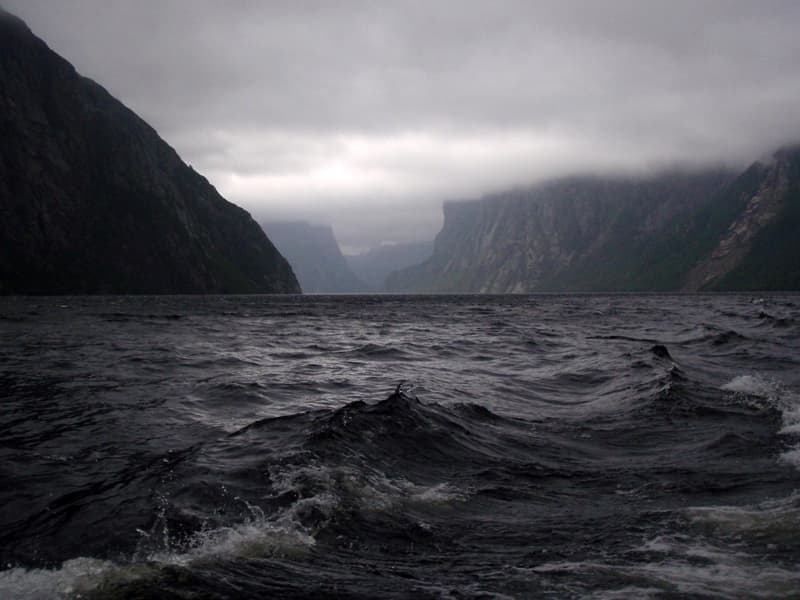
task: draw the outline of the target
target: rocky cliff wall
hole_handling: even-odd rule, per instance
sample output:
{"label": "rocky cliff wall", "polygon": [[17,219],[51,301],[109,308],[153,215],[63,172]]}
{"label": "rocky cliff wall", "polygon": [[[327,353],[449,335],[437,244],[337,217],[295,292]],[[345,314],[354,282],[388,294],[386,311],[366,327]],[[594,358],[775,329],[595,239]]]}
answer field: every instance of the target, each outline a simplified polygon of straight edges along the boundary
{"label": "rocky cliff wall", "polygon": [[54,53],[18,19],[0,11],[0,236],[0,293],[249,293],[296,292],[300,290],[291,269],[246,211],[226,201],[206,179],[187,166],[154,130],[96,83],[80,76],[68,62]]}
{"label": "rocky cliff wall", "polygon": [[753,165],[717,198],[717,204],[734,211],[726,226],[715,238],[711,250],[703,255],[687,276],[684,288],[688,290],[800,290],[800,147],[780,149],[770,160]]}
{"label": "rocky cliff wall", "polygon": [[367,286],[353,272],[342,254],[332,228],[327,225],[314,225],[304,222],[289,222],[277,223],[262,223],[265,231],[281,253],[290,263],[304,291],[310,293],[355,293],[367,291]]}
{"label": "rocky cliff wall", "polygon": [[697,259],[677,242],[692,225],[692,216],[712,203],[714,198],[735,178],[731,172],[717,170],[701,173],[669,173],[650,178],[634,179],[573,178],[490,196],[478,201],[445,203],[444,207],[445,223],[435,242],[433,257],[421,265],[394,273],[388,281],[389,290],[409,292],[518,293],[557,291],[667,290],[680,288],[687,272]]}

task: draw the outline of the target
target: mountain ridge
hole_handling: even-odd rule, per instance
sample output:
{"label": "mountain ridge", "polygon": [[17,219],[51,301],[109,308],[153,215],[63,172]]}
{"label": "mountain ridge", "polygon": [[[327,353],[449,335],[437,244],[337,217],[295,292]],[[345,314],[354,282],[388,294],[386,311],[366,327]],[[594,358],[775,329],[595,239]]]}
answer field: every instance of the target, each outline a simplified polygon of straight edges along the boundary
{"label": "mountain ridge", "polygon": [[86,293],[295,293],[301,291],[290,267],[246,211],[224,199],[204,177],[196,173],[149,125],[97,83],[78,74],[74,67],[35,36],[22,20],[4,10],[0,14],[0,131],[5,141],[0,150],[0,241],[5,251],[0,258],[0,292],[45,294]]}
{"label": "mountain ridge", "polygon": [[386,278],[393,272],[422,262],[431,256],[433,249],[433,241],[424,241],[382,245],[356,255],[350,255],[345,257],[351,268],[359,278],[375,291],[385,291]]}
{"label": "mountain ridge", "polygon": [[369,291],[367,285],[357,277],[342,254],[331,225],[313,225],[303,221],[285,221],[283,222],[262,222],[262,227],[291,265],[305,293],[355,293]]}
{"label": "mountain ridge", "polygon": [[[436,238],[433,256],[423,264],[393,273],[386,282],[392,292],[447,293],[495,293],[641,291],[695,291],[703,289],[800,289],[800,280],[789,273],[775,274],[773,283],[759,282],[752,267],[748,283],[735,270],[746,263],[752,246],[759,240],[767,263],[790,265],[793,255],[792,237],[784,231],[785,251],[770,250],[760,231],[799,202],[787,200],[790,189],[797,191],[799,151],[790,147],[777,152],[768,165],[757,163],[741,173],[720,169],[691,172],[674,171],[643,178],[609,177],[572,177],[499,193],[476,200],[444,203],[445,224]],[[768,186],[777,168],[793,173],[781,189]],[[716,248],[717,256],[734,257],[725,264],[712,260]],[[789,210],[790,222],[800,224]],[[736,242],[723,243],[726,234]]]}

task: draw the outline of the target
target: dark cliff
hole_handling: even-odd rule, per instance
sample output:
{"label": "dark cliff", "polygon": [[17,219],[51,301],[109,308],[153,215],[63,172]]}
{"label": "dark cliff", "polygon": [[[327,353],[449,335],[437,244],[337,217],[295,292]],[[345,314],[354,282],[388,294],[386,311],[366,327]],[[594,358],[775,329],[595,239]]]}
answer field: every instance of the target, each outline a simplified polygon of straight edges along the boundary
{"label": "dark cliff", "polygon": [[433,256],[423,264],[391,274],[386,284],[391,291],[424,292],[519,293],[545,291],[792,290],[800,289],[800,150],[793,148],[778,151],[770,161],[755,164],[740,175],[723,171],[665,174],[644,179],[575,178],[490,196],[478,201],[444,204],[445,223],[436,240]]}
{"label": "dark cliff", "polygon": [[322,225],[311,225],[305,222],[275,222],[263,224],[264,230],[279,250],[289,261],[304,291],[308,293],[354,293],[367,291],[367,287],[353,272],[342,254],[331,227]]}
{"label": "dark cliff", "polygon": [[800,147],[783,148],[775,153],[771,160],[755,163],[720,194],[695,220],[690,235],[696,237],[705,236],[713,241],[694,266],[685,279],[684,288],[688,290],[800,290]]}
{"label": "dark cliff", "polygon": [[394,291],[501,293],[521,293],[542,291],[664,290],[677,288],[686,269],[681,256],[664,256],[670,245],[662,238],[687,216],[703,205],[733,177],[728,172],[713,172],[700,174],[668,174],[646,179],[573,178],[495,195],[477,201],[444,204],[445,224],[436,239],[433,257],[420,266],[394,273],[386,284]]}
{"label": "dark cliff", "polygon": [[206,179],[187,166],[153,129],[93,81],[80,76],[68,62],[54,53],[20,21],[0,9],[0,244],[0,293],[283,293],[300,291],[291,269],[247,212],[225,200]]}

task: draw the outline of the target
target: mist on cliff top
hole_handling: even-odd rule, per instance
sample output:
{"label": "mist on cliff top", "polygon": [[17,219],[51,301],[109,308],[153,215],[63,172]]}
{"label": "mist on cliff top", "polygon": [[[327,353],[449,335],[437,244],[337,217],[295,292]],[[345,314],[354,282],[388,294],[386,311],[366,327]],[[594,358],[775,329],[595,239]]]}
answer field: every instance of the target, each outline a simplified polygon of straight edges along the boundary
{"label": "mist on cliff top", "polygon": [[384,242],[431,239],[441,225],[441,201],[447,199],[475,197],[493,190],[572,173],[641,172],[665,167],[719,164],[742,165],[784,143],[800,139],[800,35],[800,3],[793,1],[690,0],[673,2],[607,1],[481,1],[459,0],[379,2],[170,0],[140,3],[117,0],[0,0],[53,48],[135,110],[228,198],[263,220],[303,219],[332,225],[345,249],[363,248]]}

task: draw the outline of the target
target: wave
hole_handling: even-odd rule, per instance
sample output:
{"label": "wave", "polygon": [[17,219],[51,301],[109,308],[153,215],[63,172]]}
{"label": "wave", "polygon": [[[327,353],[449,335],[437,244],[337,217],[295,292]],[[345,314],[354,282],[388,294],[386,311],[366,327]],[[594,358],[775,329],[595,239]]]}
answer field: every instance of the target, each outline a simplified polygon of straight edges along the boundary
{"label": "wave", "polygon": [[[418,449],[429,452],[446,447],[448,433],[458,430],[467,435],[467,424],[503,421],[484,407],[464,405],[448,409],[423,405],[417,399],[399,391],[373,406],[357,401],[336,410],[321,410],[258,421],[220,439],[175,456],[155,493],[151,524],[137,529],[138,542],[126,559],[75,558],[48,569],[13,567],[0,572],[0,596],[36,600],[64,597],[102,597],[108,589],[123,590],[121,598],[174,575],[168,569],[200,570],[232,560],[297,559],[313,551],[319,540],[334,546],[341,539],[378,544],[423,545],[431,539],[425,512],[467,500],[473,492],[448,479],[437,480],[431,471],[424,471],[425,457],[419,455],[419,470],[389,469],[388,458],[402,436],[413,435]],[[382,459],[369,451],[383,448],[387,452]],[[462,445],[456,441],[449,454],[453,456]]]}
{"label": "wave", "polygon": [[286,435],[281,443],[284,448],[294,448],[298,452],[313,452],[314,456],[331,460],[356,459],[374,466],[385,466],[397,470],[422,473],[435,467],[450,467],[454,465],[507,459],[506,455],[497,440],[497,428],[516,430],[525,435],[526,422],[503,417],[480,405],[465,403],[445,406],[432,403],[424,403],[400,389],[385,399],[372,405],[358,400],[335,410],[323,410],[260,420],[233,434],[230,439],[246,436],[249,444],[275,443],[274,434]]}
{"label": "wave", "polygon": [[[546,563],[531,569],[532,574],[547,577],[568,577],[573,581],[571,595],[602,599],[638,597],[644,598],[677,597],[714,597],[734,600],[759,597],[781,599],[797,598],[800,576],[792,566],[776,564],[764,565],[732,546],[723,545],[696,537],[673,535],[653,537],[630,551],[628,560],[616,562],[594,561],[556,561]],[[596,591],[592,590],[600,580],[608,590]],[[593,587],[581,587],[580,581],[593,581]]]}
{"label": "wave", "polygon": [[758,314],[758,319],[776,328],[786,328],[791,327],[796,324],[796,320],[788,317],[777,317],[762,310]]}
{"label": "wave", "polygon": [[329,541],[339,536],[397,540],[426,535],[423,514],[426,508],[465,501],[474,491],[459,482],[455,472],[479,460],[485,465],[504,459],[502,451],[487,445],[489,437],[474,431],[480,426],[507,422],[484,407],[465,405],[448,408],[423,404],[417,399],[399,391],[373,406],[357,401],[333,411],[325,409],[259,420],[217,441],[211,441],[175,459],[155,498],[151,525],[138,529],[140,538],[133,556],[135,560],[183,565],[212,557],[293,555],[313,547],[320,536]]}
{"label": "wave", "polygon": [[767,545],[786,547],[797,546],[800,538],[800,491],[795,491],[786,497],[759,502],[759,504],[702,506],[687,509],[686,514],[691,526],[703,532],[709,532],[735,539],[748,538],[752,541]]}
{"label": "wave", "polygon": [[186,314],[163,313],[164,314],[150,313],[145,314],[141,313],[113,312],[103,312],[90,315],[96,317],[108,322],[130,322],[145,323],[153,321],[157,322],[164,321],[180,321],[188,318]]}
{"label": "wave", "polygon": [[779,456],[779,460],[800,470],[800,394],[792,391],[778,381],[759,375],[738,375],[722,386],[723,391],[731,392],[737,401],[749,406],[766,407],[779,411],[781,418],[781,427],[778,432],[790,444],[789,448],[784,450]]}
{"label": "wave", "polygon": [[59,567],[51,569],[28,569],[20,567],[13,567],[0,571],[0,597],[18,600],[52,600],[60,598],[80,598],[96,589],[107,576],[118,568],[113,562],[84,557],[78,557],[64,562]]}
{"label": "wave", "polygon": [[363,357],[372,360],[380,360],[397,359],[412,360],[413,356],[405,350],[391,345],[387,345],[372,343],[368,343],[347,352],[350,356]]}

